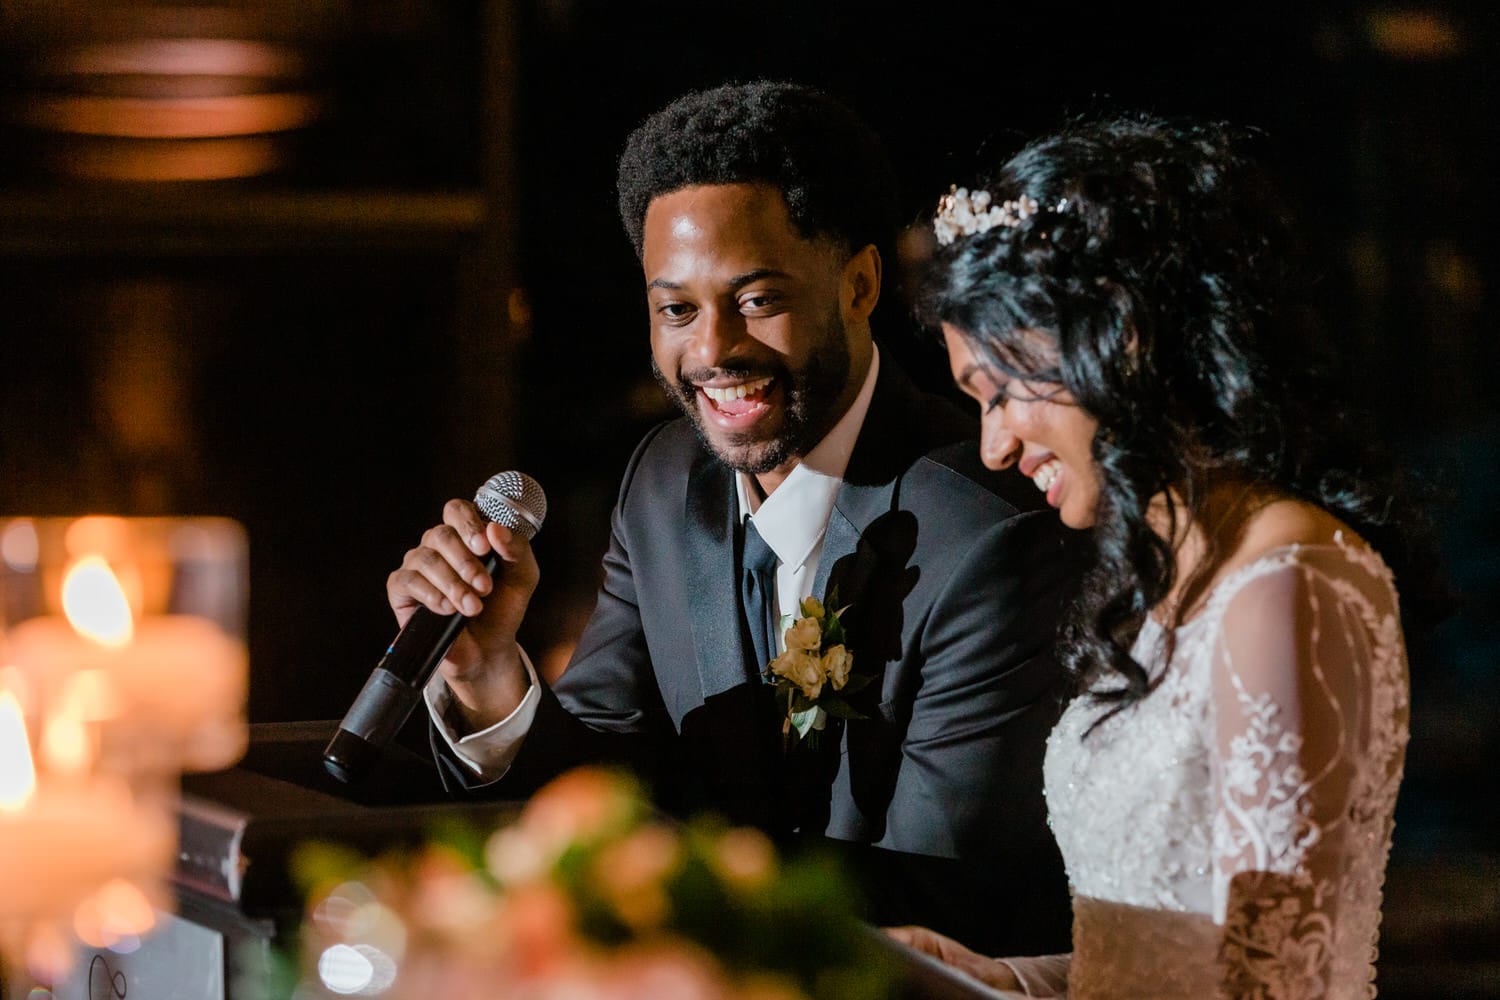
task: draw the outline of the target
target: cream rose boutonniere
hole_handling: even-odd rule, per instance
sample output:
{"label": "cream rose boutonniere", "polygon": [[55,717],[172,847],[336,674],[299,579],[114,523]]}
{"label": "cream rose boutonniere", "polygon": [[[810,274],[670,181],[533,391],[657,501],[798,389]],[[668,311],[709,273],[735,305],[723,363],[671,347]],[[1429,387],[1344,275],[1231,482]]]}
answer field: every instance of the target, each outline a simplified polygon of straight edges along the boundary
{"label": "cream rose boutonniere", "polygon": [[[784,651],[767,665],[765,674],[776,685],[776,697],[787,713],[782,732],[789,740],[794,731],[798,737],[815,739],[824,726],[828,715],[849,719],[866,718],[852,707],[846,697],[867,685],[872,677],[852,673],[853,656],[847,647],[841,616],[847,607],[832,612],[815,597],[807,597],[800,604],[801,616],[791,623],[784,631]],[[836,602],[836,592],[829,595],[830,603]]]}

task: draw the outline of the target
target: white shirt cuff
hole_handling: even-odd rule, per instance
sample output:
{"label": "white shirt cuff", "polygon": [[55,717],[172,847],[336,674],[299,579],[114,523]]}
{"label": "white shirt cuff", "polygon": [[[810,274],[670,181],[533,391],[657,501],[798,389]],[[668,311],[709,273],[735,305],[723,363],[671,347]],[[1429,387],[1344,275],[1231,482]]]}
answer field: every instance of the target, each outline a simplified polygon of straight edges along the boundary
{"label": "white shirt cuff", "polygon": [[521,745],[533,722],[540,699],[539,683],[535,669],[526,652],[518,647],[520,658],[528,676],[529,686],[521,701],[509,716],[482,730],[460,736],[448,723],[448,713],[453,702],[453,695],[440,673],[434,672],[424,689],[423,695],[431,718],[437,730],[457,758],[483,782],[488,783],[502,778],[518,753]]}

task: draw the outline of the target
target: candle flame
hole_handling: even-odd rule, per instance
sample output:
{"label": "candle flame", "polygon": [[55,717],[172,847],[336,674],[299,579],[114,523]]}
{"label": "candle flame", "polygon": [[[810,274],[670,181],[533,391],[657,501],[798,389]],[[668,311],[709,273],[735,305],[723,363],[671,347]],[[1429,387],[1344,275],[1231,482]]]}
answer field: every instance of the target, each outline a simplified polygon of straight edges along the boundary
{"label": "candle flame", "polygon": [[25,806],[36,788],[36,774],[19,701],[11,691],[0,691],[0,811],[17,811]]}
{"label": "candle flame", "polygon": [[87,731],[81,720],[69,713],[62,713],[50,720],[43,729],[41,747],[44,760],[53,772],[76,774],[86,772],[93,762],[93,748]]}
{"label": "candle flame", "polygon": [[105,646],[120,647],[129,643],[133,633],[133,621],[128,601],[119,581],[103,557],[92,555],[80,559],[66,574],[62,588],[62,600],[64,612],[71,625],[82,635]]}

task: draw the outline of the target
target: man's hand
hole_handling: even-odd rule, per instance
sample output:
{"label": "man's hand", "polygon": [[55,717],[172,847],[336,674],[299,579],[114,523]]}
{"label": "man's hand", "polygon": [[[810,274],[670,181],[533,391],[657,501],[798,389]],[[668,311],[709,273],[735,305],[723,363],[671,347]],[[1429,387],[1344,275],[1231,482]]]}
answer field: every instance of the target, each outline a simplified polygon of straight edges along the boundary
{"label": "man's hand", "polygon": [[[486,520],[471,501],[454,498],[444,506],[443,522],[425,531],[419,546],[405,553],[401,566],[387,578],[387,598],[400,626],[404,626],[419,605],[444,616],[458,611],[470,619],[449,649],[440,668],[471,731],[484,729],[509,715],[524,696],[529,684],[515,637],[539,578],[539,569],[529,542],[505,527]],[[484,560],[493,551],[501,557],[493,579],[484,570]]]}

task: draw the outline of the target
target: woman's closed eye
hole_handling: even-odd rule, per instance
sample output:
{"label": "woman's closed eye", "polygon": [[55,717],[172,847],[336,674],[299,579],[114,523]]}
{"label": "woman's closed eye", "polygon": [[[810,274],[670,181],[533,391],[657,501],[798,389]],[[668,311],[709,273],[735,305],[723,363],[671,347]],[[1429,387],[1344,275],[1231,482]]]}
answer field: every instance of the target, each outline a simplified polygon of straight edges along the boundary
{"label": "woman's closed eye", "polygon": [[1047,380],[1033,380],[1009,379],[997,391],[996,395],[987,406],[986,412],[1012,401],[1023,403],[1040,402],[1044,401],[1061,403],[1065,405],[1071,402],[1071,398],[1060,383]]}

